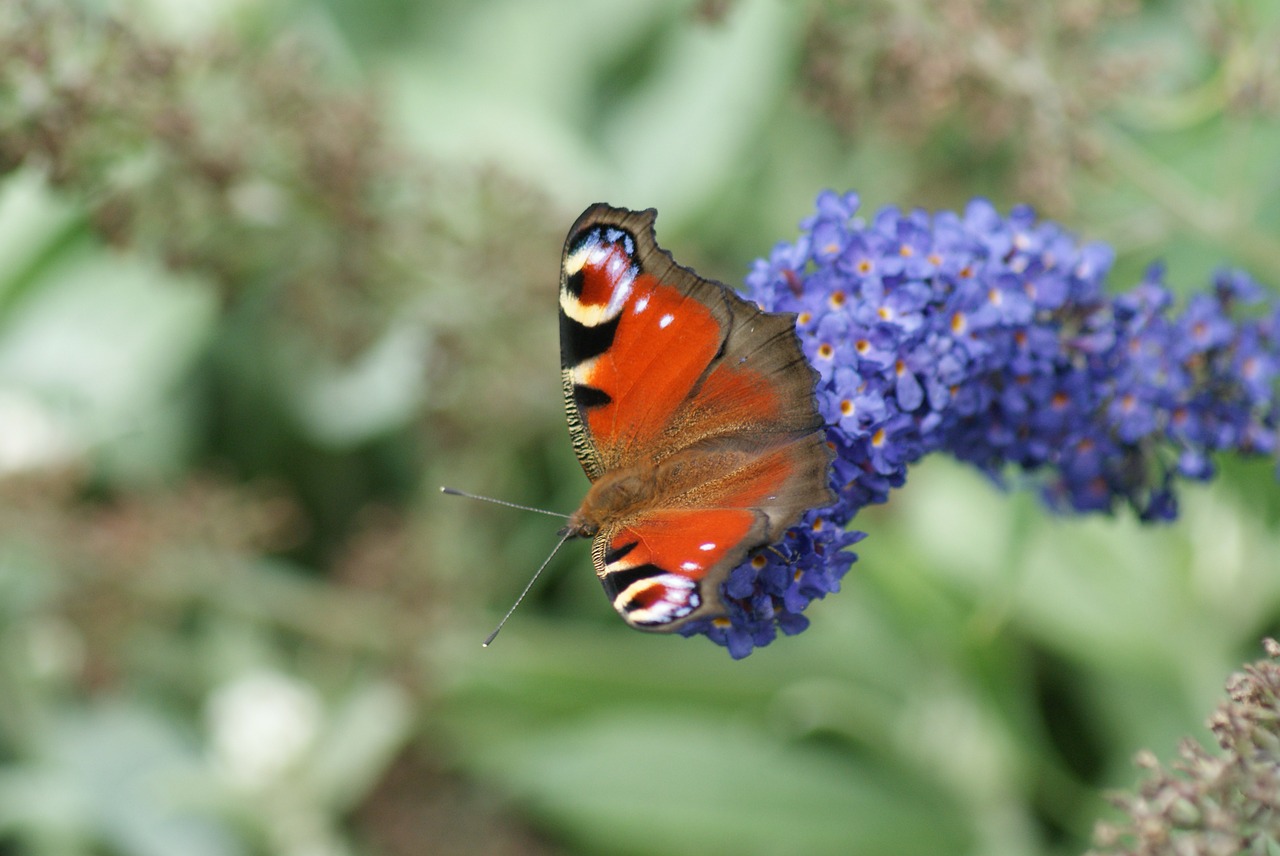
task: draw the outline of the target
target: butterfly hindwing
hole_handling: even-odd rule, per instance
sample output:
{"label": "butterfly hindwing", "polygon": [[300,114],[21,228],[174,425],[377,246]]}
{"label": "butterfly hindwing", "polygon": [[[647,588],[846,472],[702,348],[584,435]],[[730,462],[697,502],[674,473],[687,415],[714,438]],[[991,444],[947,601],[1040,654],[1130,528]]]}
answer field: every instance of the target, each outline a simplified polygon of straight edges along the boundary
{"label": "butterfly hindwing", "polygon": [[[714,595],[724,575],[746,557],[749,544],[763,537],[767,522],[759,512],[736,508],[708,510],[669,509],[651,512],[631,522],[600,533],[593,542],[593,558],[606,593],[621,616],[631,625],[645,630],[665,630],[702,616],[720,614],[723,610]],[[721,570],[713,585],[707,582]]]}

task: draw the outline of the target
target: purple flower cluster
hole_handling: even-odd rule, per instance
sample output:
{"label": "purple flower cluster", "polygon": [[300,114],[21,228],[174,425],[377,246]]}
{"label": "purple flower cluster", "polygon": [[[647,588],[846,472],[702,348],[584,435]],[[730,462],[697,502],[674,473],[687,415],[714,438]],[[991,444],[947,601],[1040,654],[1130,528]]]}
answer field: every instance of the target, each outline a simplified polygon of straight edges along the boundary
{"label": "purple flower cluster", "polygon": [[838,503],[812,513],[778,546],[736,569],[724,586],[730,617],[685,627],[685,634],[704,633],[739,658],[783,633],[803,631],[807,603],[834,590],[857,556],[845,549],[865,535],[845,528],[862,506],[886,501],[890,489],[904,484],[908,464],[939,450],[978,467],[1000,485],[1014,472],[1035,478],[1049,507],[1066,512],[1110,512],[1127,503],[1145,520],[1168,520],[1177,516],[1176,479],[1207,480],[1214,474],[1211,452],[1275,455],[1280,414],[1274,387],[1280,368],[1280,304],[1265,304],[1263,290],[1243,272],[1218,273],[1211,293],[1196,295],[1177,313],[1160,267],[1152,267],[1133,291],[1110,298],[1101,289],[1114,257],[1105,244],[1085,244],[1021,206],[1004,218],[985,200],[973,200],[963,213],[881,210],[869,222],[857,217],[858,196],[823,192],[795,243],[780,243],[747,277],[748,295],[769,311],[794,312],[804,351],[821,376],[816,393],[837,455],[831,476]]}

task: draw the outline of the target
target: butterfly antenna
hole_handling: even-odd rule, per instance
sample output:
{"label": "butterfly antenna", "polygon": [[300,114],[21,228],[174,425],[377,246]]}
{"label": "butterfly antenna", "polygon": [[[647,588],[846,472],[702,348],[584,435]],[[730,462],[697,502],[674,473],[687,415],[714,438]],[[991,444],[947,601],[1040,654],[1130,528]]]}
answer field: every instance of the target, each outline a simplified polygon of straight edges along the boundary
{"label": "butterfly antenna", "polygon": [[569,515],[544,509],[519,504],[490,497],[470,493],[449,487],[441,487],[441,493],[493,503],[517,509],[539,513],[564,519],[569,519]]}
{"label": "butterfly antenna", "polygon": [[571,530],[564,531],[560,540],[532,577],[529,582],[511,607],[503,617],[493,631],[483,641],[482,646],[487,648],[492,642],[515,610],[531,590],[535,582],[554,556],[572,534]]}

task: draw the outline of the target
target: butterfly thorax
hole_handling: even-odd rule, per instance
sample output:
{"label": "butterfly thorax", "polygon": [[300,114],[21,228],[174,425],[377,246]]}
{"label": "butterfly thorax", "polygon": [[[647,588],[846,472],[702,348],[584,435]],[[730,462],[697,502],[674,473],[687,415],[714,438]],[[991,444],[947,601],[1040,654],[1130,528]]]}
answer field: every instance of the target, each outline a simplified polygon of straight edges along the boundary
{"label": "butterfly thorax", "polygon": [[688,508],[704,503],[720,482],[731,475],[747,457],[743,452],[721,448],[709,449],[704,446],[682,450],[656,463],[648,461],[636,465],[607,470],[592,485],[579,508],[571,517],[567,529],[575,536],[592,537],[603,528],[628,521],[641,514],[661,508]]}
{"label": "butterfly thorax", "polygon": [[570,517],[566,530],[576,537],[594,537],[605,523],[627,516],[644,507],[646,500],[654,494],[652,467],[635,467],[624,470],[616,470],[604,473],[591,487],[580,506]]}

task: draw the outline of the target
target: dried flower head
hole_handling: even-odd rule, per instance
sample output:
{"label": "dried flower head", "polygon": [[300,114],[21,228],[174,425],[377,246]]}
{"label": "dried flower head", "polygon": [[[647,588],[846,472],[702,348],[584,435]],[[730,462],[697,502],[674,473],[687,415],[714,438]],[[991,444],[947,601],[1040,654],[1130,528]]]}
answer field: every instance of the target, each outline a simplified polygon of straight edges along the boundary
{"label": "dried flower head", "polygon": [[1126,815],[1125,821],[1098,824],[1094,832],[1095,854],[1130,854],[1134,856],[1180,856],[1184,854],[1267,854],[1280,850],[1280,662],[1280,644],[1268,638],[1263,643],[1269,659],[1250,664],[1226,683],[1228,698],[1207,721],[1223,753],[1215,756],[1192,740],[1185,740],[1178,750],[1181,760],[1166,768],[1148,752],[1141,753],[1135,762],[1149,774],[1135,793],[1114,794],[1110,801]]}

